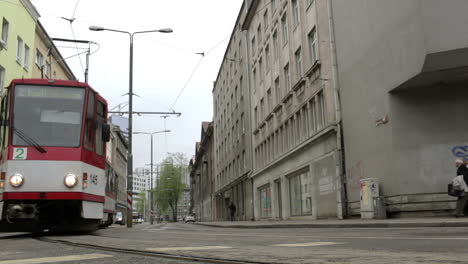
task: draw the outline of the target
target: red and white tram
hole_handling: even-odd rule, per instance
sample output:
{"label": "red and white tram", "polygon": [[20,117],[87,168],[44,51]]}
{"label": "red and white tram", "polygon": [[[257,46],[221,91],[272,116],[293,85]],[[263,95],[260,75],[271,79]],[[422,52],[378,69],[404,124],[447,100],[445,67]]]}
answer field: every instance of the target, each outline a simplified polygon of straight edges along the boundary
{"label": "red and white tram", "polygon": [[74,81],[69,81],[38,79],[15,79],[1,97],[0,138],[0,231],[40,231],[45,229],[54,230],[92,230],[103,224],[111,224],[115,208],[115,195],[106,191],[107,182],[106,167],[106,142],[109,141],[110,131],[107,122],[107,102],[87,84]]}

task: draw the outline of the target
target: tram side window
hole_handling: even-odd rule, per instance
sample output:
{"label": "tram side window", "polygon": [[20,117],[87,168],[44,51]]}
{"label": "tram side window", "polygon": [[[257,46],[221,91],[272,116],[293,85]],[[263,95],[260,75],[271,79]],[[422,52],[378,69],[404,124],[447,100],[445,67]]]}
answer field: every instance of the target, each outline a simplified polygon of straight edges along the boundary
{"label": "tram side window", "polygon": [[96,142],[96,153],[101,156],[105,155],[104,154],[104,144],[102,135],[103,133],[103,125],[105,121],[105,108],[104,104],[100,101],[97,101],[97,120],[96,125],[97,123],[95,136]]}
{"label": "tram side window", "polygon": [[8,103],[9,93],[8,93],[2,98],[1,105],[1,119],[2,123],[1,124],[1,149],[3,149],[5,148],[7,144],[6,140],[8,136],[7,133],[8,129],[7,131],[8,110]]}
{"label": "tram side window", "polygon": [[94,150],[95,128],[94,130],[95,124],[95,120],[94,116],[95,108],[95,93],[90,91],[89,94],[88,103],[86,111],[85,131],[84,138],[84,147],[90,151]]}

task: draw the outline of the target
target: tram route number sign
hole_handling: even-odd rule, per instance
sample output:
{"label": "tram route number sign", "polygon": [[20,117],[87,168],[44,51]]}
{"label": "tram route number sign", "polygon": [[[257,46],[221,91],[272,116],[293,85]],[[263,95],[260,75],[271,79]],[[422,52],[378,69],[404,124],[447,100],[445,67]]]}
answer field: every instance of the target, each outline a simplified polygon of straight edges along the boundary
{"label": "tram route number sign", "polygon": [[27,148],[14,148],[13,153],[13,159],[16,160],[26,160],[27,158]]}

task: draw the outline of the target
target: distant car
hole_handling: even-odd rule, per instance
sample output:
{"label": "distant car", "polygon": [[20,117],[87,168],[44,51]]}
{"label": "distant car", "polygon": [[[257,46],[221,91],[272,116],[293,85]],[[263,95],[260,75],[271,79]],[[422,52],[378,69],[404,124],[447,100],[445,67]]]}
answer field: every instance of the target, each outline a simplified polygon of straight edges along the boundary
{"label": "distant car", "polygon": [[138,218],[137,221],[137,223],[141,223],[140,224],[144,222],[144,219],[142,218]]}
{"label": "distant car", "polygon": [[125,223],[122,212],[117,212],[115,220],[115,224],[117,224],[124,225]]}
{"label": "distant car", "polygon": [[191,215],[187,215],[184,220],[185,223],[191,222],[195,223],[193,222],[197,222],[195,220],[195,217]]}

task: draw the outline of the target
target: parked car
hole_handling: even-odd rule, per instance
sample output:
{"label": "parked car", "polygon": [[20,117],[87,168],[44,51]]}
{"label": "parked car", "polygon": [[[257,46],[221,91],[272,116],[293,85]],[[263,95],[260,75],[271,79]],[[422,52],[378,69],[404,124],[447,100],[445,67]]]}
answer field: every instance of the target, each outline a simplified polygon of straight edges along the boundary
{"label": "parked car", "polygon": [[115,224],[117,224],[124,225],[125,223],[124,216],[123,218],[123,213],[121,212],[117,212],[115,219]]}
{"label": "parked car", "polygon": [[196,223],[195,218],[193,215],[187,215],[184,220],[185,223],[192,222],[194,223],[195,221]]}

